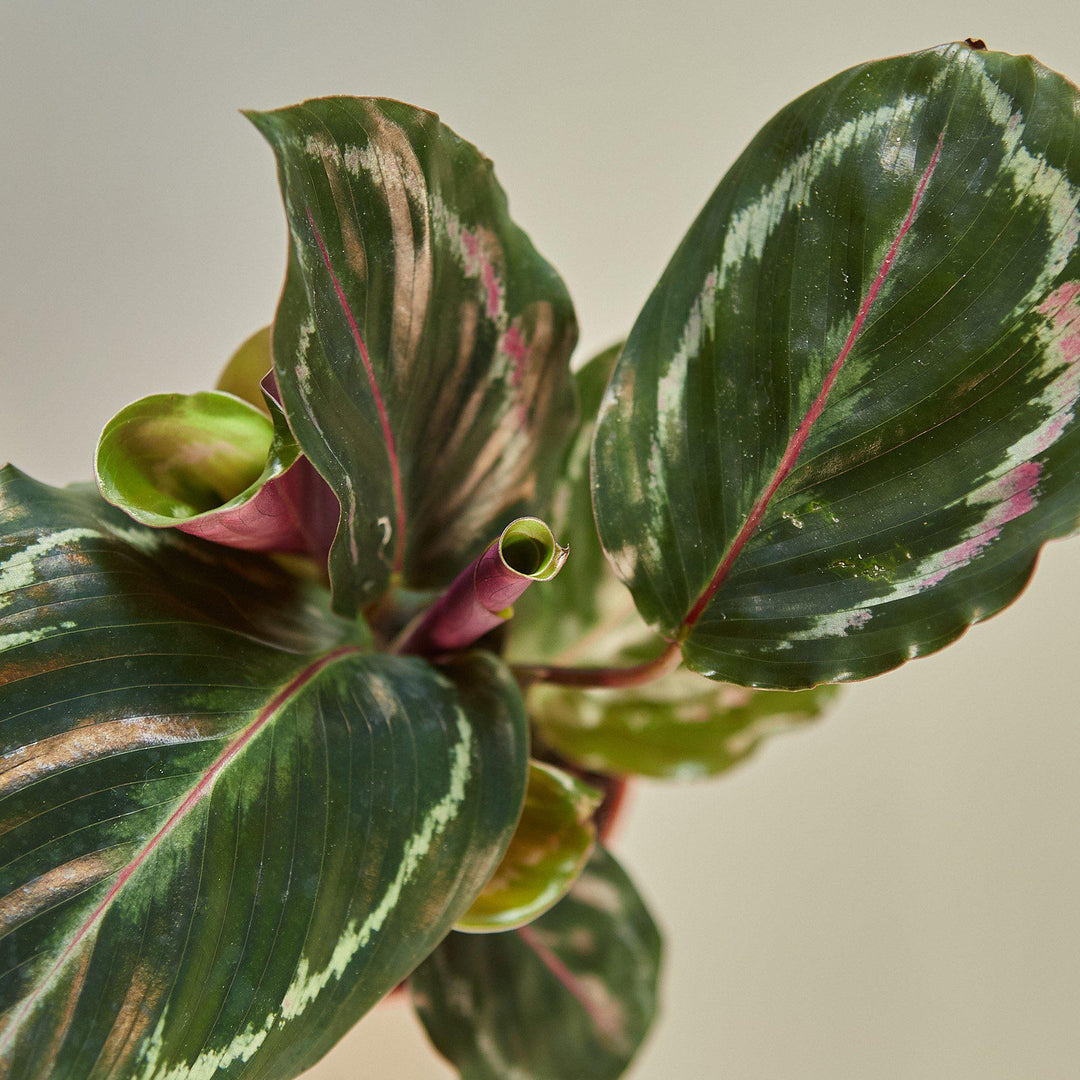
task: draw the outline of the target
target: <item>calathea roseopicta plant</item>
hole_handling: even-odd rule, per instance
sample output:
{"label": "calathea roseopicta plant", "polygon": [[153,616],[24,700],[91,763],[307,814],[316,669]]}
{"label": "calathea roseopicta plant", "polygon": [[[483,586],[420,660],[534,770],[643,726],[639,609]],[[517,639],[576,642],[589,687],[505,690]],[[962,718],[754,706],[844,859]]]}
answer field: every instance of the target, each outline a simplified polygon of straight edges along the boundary
{"label": "calathea roseopicta plant", "polygon": [[470,1080],[616,1078],[647,1033],[656,1000],[660,937],[632,884],[603,843],[625,777],[717,775],[747,757],[767,733],[817,717],[839,683],[876,675],[945,645],[1016,598],[1044,541],[1073,532],[1080,516],[1080,98],[1074,86],[1035,62],[965,43],[855,67],[802,96],[766,124],[703,207],[623,343],[569,372],[576,318],[564,284],[511,219],[489,162],[430,113],[386,99],[328,98],[249,117],[275,151],[290,234],[287,276],[273,326],[245,342],[212,392],[145,397],[107,423],[96,452],[97,484],[50,489],[9,466],[0,477],[0,1077],[154,1080],[297,1077],[403,979],[435,1046]]}

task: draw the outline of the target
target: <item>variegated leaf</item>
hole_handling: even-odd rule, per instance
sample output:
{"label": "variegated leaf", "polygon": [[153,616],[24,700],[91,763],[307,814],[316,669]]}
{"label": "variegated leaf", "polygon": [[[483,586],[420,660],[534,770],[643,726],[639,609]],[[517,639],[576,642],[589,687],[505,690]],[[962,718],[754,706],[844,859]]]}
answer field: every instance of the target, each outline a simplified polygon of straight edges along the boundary
{"label": "variegated leaf", "polygon": [[[531,687],[526,700],[539,743],[573,764],[596,773],[685,779],[716,775],[749,758],[766,739],[818,718],[836,694],[830,686],[792,693],[717,685],[683,669],[649,685],[631,689],[586,689],[538,684]],[[544,589],[528,593],[517,603],[506,653],[515,661],[622,667],[642,662],[656,653],[656,637],[635,611],[631,595],[607,565],[593,522],[587,457],[596,411],[622,346],[616,346],[591,359],[576,375],[583,420],[565,459],[556,498],[555,517],[573,552],[561,576]]]}
{"label": "variegated leaf", "polygon": [[264,559],[134,524],[90,490],[51,490],[6,467],[0,479],[0,1071],[5,1080],[171,1080],[242,1076],[287,1080],[315,1062],[366,1010],[410,972],[470,905],[508,845],[524,794],[527,734],[519,696],[507,670],[490,654],[471,653],[438,670],[419,659],[372,654],[358,630],[328,613],[325,590],[308,589]]}
{"label": "variegated leaf", "polygon": [[597,848],[583,874],[563,900],[529,926],[508,933],[482,935],[450,934],[410,980],[414,1003],[435,1047],[469,1080],[613,1080],[623,1074],[648,1032],[656,1009],[661,952],[660,934],[625,872],[605,849]]}
{"label": "variegated leaf", "polygon": [[1074,531],[1080,511],[1080,443],[1075,416],[1080,385],[1080,100],[1076,87],[1033,60],[957,44],[852,68],[799,98],[766,125],[725,177],[680,246],[633,329],[603,403],[593,448],[594,501],[604,548],[645,618],[666,636],[680,639],[687,664],[706,675],[748,685],[788,688],[870,676],[941,647],[1013,600],[1030,576],[1041,543]]}
{"label": "variegated leaf", "polygon": [[390,100],[328,97],[274,112],[248,114],[276,152],[290,235],[290,264],[272,335],[276,370],[288,418],[305,453],[327,479],[344,508],[330,567],[336,609],[347,614],[385,589],[393,574],[415,587],[445,586],[512,517],[543,511],[575,410],[567,363],[577,333],[573,307],[560,278],[511,219],[490,162],[430,113]]}

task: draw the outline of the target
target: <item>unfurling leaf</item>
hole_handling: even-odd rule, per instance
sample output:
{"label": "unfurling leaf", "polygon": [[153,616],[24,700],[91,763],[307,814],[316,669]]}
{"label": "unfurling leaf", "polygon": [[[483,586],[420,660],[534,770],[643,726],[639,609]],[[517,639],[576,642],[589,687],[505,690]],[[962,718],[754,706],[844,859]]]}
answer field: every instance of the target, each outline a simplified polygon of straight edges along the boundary
{"label": "unfurling leaf", "polygon": [[579,402],[580,422],[559,469],[551,517],[553,529],[573,554],[556,580],[541,590],[529,590],[517,604],[508,647],[509,657],[526,662],[555,659],[562,651],[579,644],[584,637],[601,637],[610,629],[609,618],[633,614],[633,604],[629,592],[609,569],[598,539],[593,518],[589,480],[589,451],[601,398],[622,347],[616,344],[590,359],[573,375]]}
{"label": "unfurling leaf", "polygon": [[681,244],[630,334],[603,403],[592,452],[594,502],[603,546],[646,620],[681,643],[687,665],[716,679],[787,689],[871,676],[938,648],[1012,601],[1029,578],[1041,543],[1074,532],[1080,512],[1080,442],[1074,413],[1080,389],[1080,97],[1074,86],[1029,58],[951,45],[852,68],[799,98],[766,125],[725,177]]}
{"label": "unfurling leaf", "polygon": [[[240,396],[221,391],[147,396],[124,408],[105,425],[96,452],[96,476],[101,495],[141,524],[157,528],[174,528],[227,546],[256,551],[309,555],[324,566],[340,514],[335,496],[299,451],[273,391],[272,377],[266,371],[267,389],[259,391],[262,409],[250,403],[260,382],[250,385],[252,371],[238,370],[233,359],[226,382],[241,392]],[[237,355],[244,356],[249,341]]]}
{"label": "unfurling leaf", "polygon": [[569,551],[557,542],[549,526],[539,518],[519,518],[509,524],[476,560],[462,571],[443,595],[407,634],[399,651],[431,656],[466,648],[513,616],[513,605],[535,584],[555,580],[566,560]]}
{"label": "unfurling leaf", "polygon": [[407,975],[469,907],[505,852],[522,804],[527,767],[525,718],[515,683],[495,656],[474,652],[436,670],[422,659],[373,654],[358,628],[329,614],[325,591],[302,584],[265,559],[134,524],[90,490],[51,490],[8,467],[0,473],[0,706],[2,745],[0,863],[0,1074],[36,1078],[248,1076],[289,1080],[318,1060],[373,1004]]}
{"label": "unfurling leaf", "polygon": [[661,950],[660,934],[624,871],[604,849],[597,848],[584,872],[564,899],[528,927],[502,934],[450,934],[410,980],[414,1004],[434,1045],[459,1071],[464,1080],[614,1080],[623,1073],[644,1040],[655,1013]]}
{"label": "unfurling leaf", "polygon": [[339,497],[343,514],[329,564],[336,610],[348,614],[385,590],[394,573],[409,587],[445,587],[510,518],[543,512],[575,410],[567,363],[577,334],[573,308],[563,282],[509,217],[506,200],[487,159],[430,113],[386,99],[329,97],[273,112],[248,114],[275,150],[290,233],[290,263],[273,333],[276,372],[288,418],[302,448]]}
{"label": "unfurling leaf", "polygon": [[497,870],[464,916],[454,925],[457,930],[472,932],[504,931],[526,925],[557,903],[576,880],[593,848],[596,831],[592,818],[602,798],[599,792],[552,765],[535,761],[531,763],[522,815],[509,846]]}

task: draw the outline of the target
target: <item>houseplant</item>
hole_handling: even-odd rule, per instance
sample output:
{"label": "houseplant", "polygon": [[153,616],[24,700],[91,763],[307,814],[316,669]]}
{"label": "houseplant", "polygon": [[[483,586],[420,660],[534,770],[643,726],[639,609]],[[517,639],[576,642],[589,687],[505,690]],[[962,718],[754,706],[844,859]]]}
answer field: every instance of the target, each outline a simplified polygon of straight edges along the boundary
{"label": "houseplant", "polygon": [[695,222],[623,347],[596,358],[578,372],[581,424],[573,430],[573,310],[560,280],[511,221],[487,162],[428,114],[393,102],[335,99],[251,117],[276,150],[293,244],[273,337],[258,333],[227,366],[222,393],[142,399],[107,424],[98,449],[98,488],[48,490],[11,469],[4,476],[0,617],[6,729],[4,1059],[9,1075],[290,1076],[318,1058],[360,1014],[426,958],[411,987],[434,1041],[469,1075],[618,1075],[649,1024],[659,943],[627,879],[595,839],[619,791],[607,775],[713,773],[748,754],[766,727],[817,714],[837,682],[866,677],[940,647],[1017,595],[1044,540],[1072,531],[1080,506],[1069,454],[1077,388],[1075,88],[1035,64],[966,44],[854,68],[797,100],[762,130]]}

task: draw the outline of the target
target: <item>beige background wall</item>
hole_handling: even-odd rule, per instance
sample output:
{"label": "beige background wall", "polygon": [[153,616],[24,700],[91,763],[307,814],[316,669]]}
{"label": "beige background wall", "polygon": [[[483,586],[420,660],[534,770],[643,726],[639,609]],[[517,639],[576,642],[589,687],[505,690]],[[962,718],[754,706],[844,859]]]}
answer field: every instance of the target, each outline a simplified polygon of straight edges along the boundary
{"label": "beige background wall", "polygon": [[[577,299],[587,351],[623,334],[696,209],[755,128],[790,98],[847,65],[972,34],[1080,77],[1080,11],[1074,2],[953,4],[942,0],[830,4],[629,2],[463,3],[88,3],[4,0],[0,4],[0,456],[53,483],[87,476],[97,429],[118,407],[146,392],[206,387],[233,346],[272,315],[284,266],[285,233],[270,153],[236,108],[271,107],[331,91],[393,96],[431,107],[493,157],[518,218],[563,273]],[[642,786],[618,849],[667,928],[665,1015],[632,1074],[636,1080],[1066,1080],[1080,1076],[1080,814],[1080,720],[1075,699],[1080,543],[1049,549],[1034,585],[1015,607],[943,654],[849,691],[838,714],[813,730],[778,742],[736,775],[708,786]],[[312,1080],[445,1077],[404,1008],[373,1015],[311,1074]]]}

